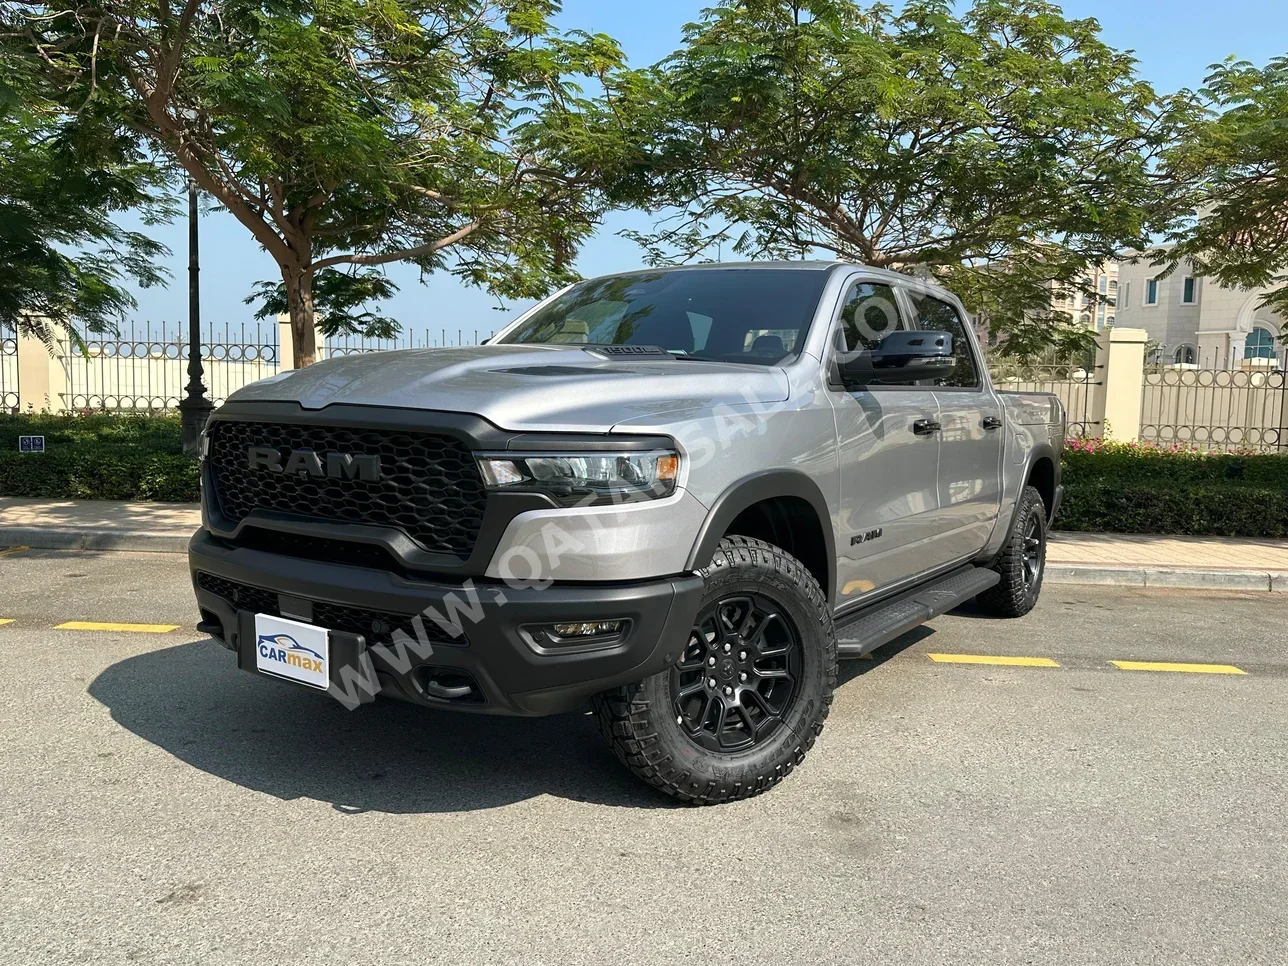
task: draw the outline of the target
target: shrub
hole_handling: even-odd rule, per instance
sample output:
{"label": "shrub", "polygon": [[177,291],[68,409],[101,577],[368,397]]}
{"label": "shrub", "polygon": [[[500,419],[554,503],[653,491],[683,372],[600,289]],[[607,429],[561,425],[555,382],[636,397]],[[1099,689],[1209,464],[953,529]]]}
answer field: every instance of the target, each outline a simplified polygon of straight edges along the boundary
{"label": "shrub", "polygon": [[1056,526],[1067,531],[1266,537],[1288,537],[1288,455],[1206,452],[1191,449],[1077,439],[1068,443],[1063,461],[1065,498]]}
{"label": "shrub", "polygon": [[[0,496],[58,499],[97,499],[190,502],[198,499],[198,467],[196,459],[183,454],[179,418],[169,415],[114,414],[101,413],[84,415],[34,415],[0,416]],[[18,436],[39,435],[47,437],[45,454],[18,453]]]}

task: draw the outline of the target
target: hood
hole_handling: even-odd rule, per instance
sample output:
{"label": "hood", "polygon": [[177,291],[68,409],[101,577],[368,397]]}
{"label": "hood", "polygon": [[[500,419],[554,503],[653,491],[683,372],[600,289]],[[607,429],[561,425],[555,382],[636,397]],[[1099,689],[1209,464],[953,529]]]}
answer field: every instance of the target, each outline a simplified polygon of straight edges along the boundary
{"label": "hood", "polygon": [[313,410],[335,403],[472,413],[510,431],[607,432],[619,422],[676,411],[704,410],[719,405],[783,402],[788,396],[788,376],[778,367],[694,361],[665,357],[646,360],[607,359],[577,346],[500,345],[373,352],[334,358],[300,370],[284,372],[241,389],[229,398],[235,402],[292,401]]}

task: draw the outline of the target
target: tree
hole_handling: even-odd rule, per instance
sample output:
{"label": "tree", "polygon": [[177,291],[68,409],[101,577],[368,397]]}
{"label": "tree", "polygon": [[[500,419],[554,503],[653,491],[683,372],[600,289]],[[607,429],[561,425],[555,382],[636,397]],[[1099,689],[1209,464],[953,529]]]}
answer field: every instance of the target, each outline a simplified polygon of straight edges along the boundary
{"label": "tree", "polygon": [[158,171],[137,154],[129,140],[103,136],[100,127],[84,118],[68,118],[52,107],[20,97],[21,78],[8,69],[0,81],[0,216],[0,326],[32,333],[51,345],[59,326],[75,335],[77,327],[99,332],[111,329],[136,302],[123,285],[129,280],[144,286],[162,282],[163,274],[154,264],[167,250],[141,233],[125,230],[113,221],[113,214],[136,208],[159,217],[166,213],[165,196],[154,193],[163,186]]}
{"label": "tree", "polygon": [[1160,257],[1176,266],[1180,257],[1190,258],[1199,273],[1213,277],[1225,285],[1249,288],[1271,287],[1264,304],[1288,315],[1288,59],[1285,55],[1259,69],[1244,61],[1231,60],[1213,67],[1200,94],[1210,107],[1187,130],[1168,158],[1169,171],[1178,182],[1196,184],[1198,217],[1171,234],[1178,245]]}
{"label": "tree", "polygon": [[[47,91],[71,111],[88,105],[162,151],[249,230],[281,268],[281,297],[291,315],[297,366],[314,362],[316,294],[320,277],[329,292],[372,290],[381,265],[408,260],[427,272],[444,269],[506,297],[534,297],[574,278],[571,261],[601,213],[591,174],[569,169],[558,154],[570,128],[553,116],[574,113],[585,103],[571,76],[610,70],[621,64],[619,47],[607,37],[551,32],[556,0],[103,0],[93,5],[11,0],[1,31],[6,56],[21,56],[44,76]],[[362,330],[367,316],[341,310],[322,319],[323,326]]]}
{"label": "tree", "polygon": [[1135,74],[1134,59],[1103,44],[1094,20],[1069,20],[1043,0],[979,0],[959,18],[947,0],[909,0],[898,15],[885,5],[862,8],[850,0],[747,0],[715,6],[685,30],[685,46],[633,85],[649,84],[650,93],[629,98],[633,123],[654,128],[638,161],[650,176],[626,181],[626,193],[666,214],[653,232],[636,235],[654,261],[704,256],[719,241],[744,256],[798,258],[813,252],[933,277],[956,291],[997,330],[1012,331],[1026,351],[1070,320],[1052,311],[1052,287],[1080,290],[1086,268],[1148,241],[1176,200],[1154,164],[1186,104],[1162,98]]}

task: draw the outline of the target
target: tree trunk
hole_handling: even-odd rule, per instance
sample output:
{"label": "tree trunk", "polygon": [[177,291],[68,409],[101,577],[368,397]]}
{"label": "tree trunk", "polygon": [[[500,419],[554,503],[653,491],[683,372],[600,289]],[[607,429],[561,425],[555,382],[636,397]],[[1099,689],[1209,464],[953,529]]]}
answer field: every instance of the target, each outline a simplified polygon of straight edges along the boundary
{"label": "tree trunk", "polygon": [[296,369],[303,368],[317,361],[317,345],[311,271],[283,265],[282,270],[287,296],[288,310],[293,340],[293,362]]}

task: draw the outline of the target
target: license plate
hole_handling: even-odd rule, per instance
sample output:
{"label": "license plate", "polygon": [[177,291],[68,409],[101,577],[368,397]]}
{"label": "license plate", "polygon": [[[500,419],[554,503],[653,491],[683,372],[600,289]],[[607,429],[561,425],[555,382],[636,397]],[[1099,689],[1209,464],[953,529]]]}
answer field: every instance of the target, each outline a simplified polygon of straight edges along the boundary
{"label": "license plate", "polygon": [[312,625],[268,615],[257,614],[255,619],[256,647],[256,668],[261,672],[323,690],[329,689],[329,636],[326,629]]}

